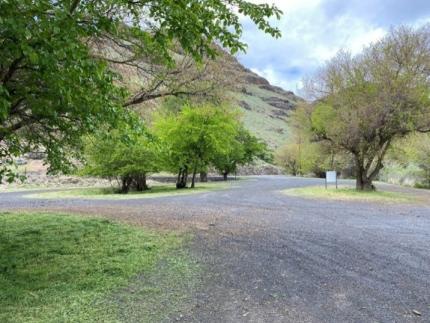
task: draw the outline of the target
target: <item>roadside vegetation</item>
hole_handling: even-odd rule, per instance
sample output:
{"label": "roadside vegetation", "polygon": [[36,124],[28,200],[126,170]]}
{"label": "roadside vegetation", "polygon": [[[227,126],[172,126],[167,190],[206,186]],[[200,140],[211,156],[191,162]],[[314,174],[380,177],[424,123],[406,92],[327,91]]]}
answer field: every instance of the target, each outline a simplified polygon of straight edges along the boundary
{"label": "roadside vegetation", "polygon": [[[408,162],[414,162],[423,172],[422,183],[428,184],[428,171],[430,163],[427,152],[429,137],[423,134],[430,132],[430,86],[428,74],[430,67],[430,24],[418,29],[400,27],[392,30],[387,36],[365,48],[359,55],[353,56],[347,52],[341,51],[321,68],[315,76],[306,81],[308,95],[313,101],[299,106],[293,116],[292,127],[295,133],[290,142],[277,153],[278,163],[294,174],[304,174],[312,172],[318,175],[320,171],[329,169],[343,171],[348,175],[356,178],[356,190],[374,190],[373,181],[378,178],[391,153],[392,159],[395,150],[409,150],[409,154],[403,154],[400,159],[408,157]],[[413,153],[408,145],[416,140]]]}
{"label": "roadside vegetation", "polygon": [[379,190],[375,191],[367,191],[357,190],[353,187],[340,187],[337,189],[330,187],[327,189],[323,186],[311,186],[307,187],[284,190],[283,193],[289,195],[303,197],[307,198],[326,199],[349,201],[383,202],[392,203],[409,203],[415,202],[418,200],[413,196],[402,193]]}
{"label": "roadside vegetation", "polygon": [[[183,248],[188,237],[170,233],[158,233],[106,220],[61,214],[39,213],[1,213],[0,221],[0,322],[56,322],[60,321],[77,322],[94,321],[107,322],[128,321],[127,310],[120,300],[129,297],[132,289],[139,293],[139,303],[134,303],[140,320],[148,322],[164,320],[180,309],[181,303],[187,296],[187,290],[192,287],[199,269],[189,258]],[[161,278],[165,281],[159,285],[151,283],[150,277]],[[168,284],[170,289],[162,290]]]}
{"label": "roadside vegetation", "polygon": [[[80,157],[82,150],[82,136],[94,134],[107,126],[114,127],[121,122],[128,122],[128,112],[140,104],[161,98],[180,96],[208,96],[216,80],[205,78],[207,61],[219,56],[219,47],[213,45],[218,42],[224,49],[232,54],[246,49],[246,44],[241,41],[242,28],[239,13],[247,17],[262,31],[273,37],[280,37],[280,30],[271,24],[271,18],[279,19],[282,13],[275,5],[255,4],[244,0],[222,1],[215,0],[165,1],[148,1],[106,0],[96,4],[91,1],[53,1],[49,0],[25,1],[1,1],[0,6],[0,38],[1,42],[0,87],[0,179],[11,181],[16,179],[17,174],[11,166],[16,158],[39,149],[43,149],[50,172],[66,172],[73,168],[75,160]],[[131,88],[126,87],[118,70],[132,66],[138,79]],[[182,52],[181,59],[176,54]]]}
{"label": "roadside vegetation", "polygon": [[117,182],[119,187],[117,192],[128,193],[130,190],[140,192],[151,190],[147,183],[148,175],[155,172],[163,171],[176,174],[176,189],[195,188],[197,180],[196,176],[200,173],[200,181],[207,182],[207,172],[211,169],[221,174],[226,181],[229,174],[236,171],[238,166],[252,163],[257,158],[265,158],[270,155],[265,144],[247,131],[241,123],[239,114],[229,107],[219,106],[212,104],[198,105],[185,104],[176,106],[176,112],[161,113],[155,117],[151,127],[147,126],[136,116],[129,119],[129,123],[123,124],[118,128],[101,131],[94,135],[86,138],[84,152],[84,165],[80,174],[102,177]]}
{"label": "roadside vegetation", "polygon": [[61,190],[50,191],[41,193],[27,194],[24,197],[29,198],[58,199],[71,198],[98,199],[131,199],[152,198],[170,196],[185,195],[208,192],[222,189],[231,188],[233,184],[220,181],[216,181],[212,182],[206,182],[199,185],[193,189],[190,188],[181,190],[176,189],[174,185],[168,184],[155,184],[143,191],[131,191],[127,194],[118,194],[119,190],[115,187],[87,188],[76,188]]}

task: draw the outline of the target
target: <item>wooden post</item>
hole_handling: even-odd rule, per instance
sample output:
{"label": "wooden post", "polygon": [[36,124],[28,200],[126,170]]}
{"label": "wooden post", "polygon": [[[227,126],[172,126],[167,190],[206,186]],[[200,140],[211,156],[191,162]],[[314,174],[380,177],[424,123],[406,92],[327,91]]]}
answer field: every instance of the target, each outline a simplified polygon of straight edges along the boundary
{"label": "wooden post", "polygon": [[338,184],[337,171],[336,174],[336,189],[338,189]]}

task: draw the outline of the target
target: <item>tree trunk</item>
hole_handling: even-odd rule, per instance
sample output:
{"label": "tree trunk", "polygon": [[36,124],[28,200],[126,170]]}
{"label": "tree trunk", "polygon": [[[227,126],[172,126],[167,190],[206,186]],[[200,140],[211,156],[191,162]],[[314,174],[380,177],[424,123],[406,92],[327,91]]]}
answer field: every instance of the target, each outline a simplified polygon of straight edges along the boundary
{"label": "tree trunk", "polygon": [[187,187],[188,171],[186,167],[182,169],[181,169],[179,174],[178,176],[178,180],[176,184],[176,188],[178,189],[182,189]]}
{"label": "tree trunk", "polygon": [[146,174],[139,174],[141,175],[136,175],[134,180],[135,182],[135,186],[137,191],[143,191],[148,189],[148,187],[146,181]]}
{"label": "tree trunk", "polygon": [[361,191],[370,191],[374,190],[374,187],[372,183],[373,178],[369,177],[365,168],[363,164],[360,159],[361,158],[355,157],[356,165],[356,190]]}
{"label": "tree trunk", "polygon": [[178,172],[177,181],[176,179],[176,183],[177,185],[180,181],[182,173],[182,169],[180,168]]}
{"label": "tree trunk", "polygon": [[132,183],[132,178],[129,176],[125,176],[121,178],[122,185],[121,186],[121,193],[127,194],[129,192],[130,186]]}
{"label": "tree trunk", "polygon": [[207,172],[200,172],[200,182],[208,182],[208,176]]}
{"label": "tree trunk", "polygon": [[356,184],[356,189],[360,191],[373,191],[375,188],[373,184],[372,185],[372,180],[366,177],[367,176],[362,177],[358,177],[357,175]]}
{"label": "tree trunk", "polygon": [[197,171],[197,167],[195,166],[193,170],[192,179],[191,188],[194,188],[195,186],[195,180]]}
{"label": "tree trunk", "polygon": [[226,181],[228,180],[228,172],[223,172],[223,180]]}

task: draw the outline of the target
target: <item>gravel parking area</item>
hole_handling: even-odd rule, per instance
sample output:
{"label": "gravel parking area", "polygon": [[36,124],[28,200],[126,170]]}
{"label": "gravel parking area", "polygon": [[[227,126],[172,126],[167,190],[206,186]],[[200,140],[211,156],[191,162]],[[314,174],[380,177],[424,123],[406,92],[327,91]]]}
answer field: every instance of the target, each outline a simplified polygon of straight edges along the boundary
{"label": "gravel parking area", "polygon": [[207,271],[193,300],[177,320],[184,322],[430,322],[430,194],[425,191],[418,191],[384,185],[385,189],[420,195],[422,202],[414,204],[397,204],[305,199],[281,194],[283,189],[324,183],[318,179],[305,179],[280,176],[261,176],[233,183],[230,189],[192,195],[126,200],[92,200],[78,199],[56,200],[36,200],[25,198],[25,192],[0,193],[0,209],[58,210],[101,215],[151,227],[193,231],[196,235],[190,247],[194,257]]}

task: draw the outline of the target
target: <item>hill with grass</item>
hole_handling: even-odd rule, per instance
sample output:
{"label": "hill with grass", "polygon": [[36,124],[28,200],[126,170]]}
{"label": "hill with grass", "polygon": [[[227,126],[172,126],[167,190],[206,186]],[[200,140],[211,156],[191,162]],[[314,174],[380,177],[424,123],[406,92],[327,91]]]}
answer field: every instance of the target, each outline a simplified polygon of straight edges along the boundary
{"label": "hill with grass", "polygon": [[233,102],[237,104],[243,112],[243,120],[247,128],[257,136],[262,139],[272,148],[276,148],[283,144],[288,138],[288,127],[286,121],[290,113],[302,99],[292,92],[270,84],[267,80],[241,65],[236,58],[228,55],[224,55],[223,60],[225,64],[226,73],[231,73],[238,82],[237,86],[230,91]]}
{"label": "hill with grass", "polygon": [[267,80],[243,66],[235,57],[220,49],[216,60],[208,60],[198,67],[192,59],[187,57],[179,47],[175,53],[176,67],[169,71],[154,67],[154,64],[143,60],[133,62],[126,48],[118,46],[114,43],[105,40],[94,44],[95,51],[111,58],[114,62],[122,60],[128,62],[124,64],[111,64],[112,69],[122,76],[121,82],[130,90],[132,99],[139,98],[139,89],[151,89],[150,94],[142,92],[151,99],[131,105],[145,117],[158,109],[167,96],[164,95],[168,88],[180,93],[185,92],[194,92],[204,97],[214,93],[219,97],[225,99],[242,111],[244,124],[252,133],[266,142],[271,148],[275,149],[284,143],[288,137],[288,129],[286,121],[290,113],[302,99],[291,92],[270,84]]}

